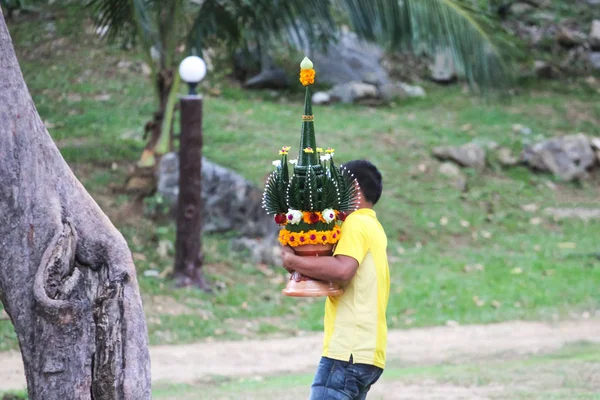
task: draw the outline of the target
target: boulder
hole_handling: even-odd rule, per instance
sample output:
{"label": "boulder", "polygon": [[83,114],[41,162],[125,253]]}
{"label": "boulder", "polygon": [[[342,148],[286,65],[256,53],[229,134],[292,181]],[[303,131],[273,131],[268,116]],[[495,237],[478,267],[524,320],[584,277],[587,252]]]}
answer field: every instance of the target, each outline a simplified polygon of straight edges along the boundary
{"label": "boulder", "polygon": [[457,163],[462,166],[471,168],[482,169],[485,167],[486,157],[486,152],[482,147],[474,143],[470,143],[460,146],[444,146],[433,148],[433,155],[437,158],[443,161],[449,160]]}
{"label": "boulder", "polygon": [[542,79],[552,79],[557,77],[557,71],[548,63],[544,61],[540,60],[536,60],[534,63],[534,72],[536,77]]}
{"label": "boulder", "polygon": [[600,70],[600,51],[596,52],[591,52],[588,54],[589,62],[592,68],[596,70]]}
{"label": "boulder", "polygon": [[600,20],[594,20],[592,21],[591,30],[588,39],[590,47],[593,50],[600,51]]}
{"label": "boulder", "polygon": [[323,104],[327,104],[331,102],[331,95],[327,92],[315,92],[312,96],[312,103],[316,105]]}
{"label": "boulder", "polygon": [[[253,237],[271,237],[279,230],[277,226],[262,208],[262,189],[258,188],[238,174],[203,158],[202,167],[203,231],[208,232],[222,232],[234,230],[244,236]],[[179,178],[179,156],[174,153],[167,153],[161,159],[157,173],[158,184],[157,189],[171,209],[171,214],[175,215],[179,190],[178,184]]]}
{"label": "boulder", "polygon": [[358,81],[354,81],[346,83],[335,85],[329,92],[332,101],[340,101],[344,103],[352,103],[356,101],[367,99],[374,99],[378,98],[378,91],[376,86]]}
{"label": "boulder", "polygon": [[452,53],[450,49],[445,49],[447,50],[440,51],[435,54],[433,62],[430,66],[431,78],[434,81],[440,83],[450,83],[456,81],[457,75],[454,60]]}
{"label": "boulder", "polygon": [[564,180],[568,181],[585,177],[587,169],[596,164],[596,158],[589,139],[582,134],[553,138],[535,145],[526,147],[521,156],[521,160],[526,163],[532,168],[537,170],[550,172]]}
{"label": "boulder", "polygon": [[497,151],[497,155],[498,161],[502,166],[506,166],[507,167],[517,165],[519,161],[517,157],[515,156],[510,148],[504,147],[500,147]]}
{"label": "boulder", "polygon": [[426,97],[426,92],[422,87],[415,85],[410,85],[406,83],[402,82],[391,82],[386,84],[385,84],[378,87],[379,92],[379,96],[383,99],[389,101],[395,99],[403,99],[409,97]]}
{"label": "boulder", "polygon": [[382,67],[381,62],[386,52],[378,46],[359,39],[355,33],[347,31],[342,31],[336,40],[328,44],[324,50],[316,46],[307,52],[317,70],[317,78],[320,83],[335,85],[351,82],[363,82],[378,85],[389,83],[389,76],[386,70]]}
{"label": "boulder", "polygon": [[461,173],[460,169],[456,164],[449,162],[443,162],[439,167],[438,171],[443,175],[449,177],[457,177],[461,175]]}
{"label": "boulder", "polygon": [[543,210],[545,214],[552,217],[554,220],[569,219],[580,219],[585,221],[592,220],[600,220],[600,209],[578,208],[547,208]]}
{"label": "boulder", "polygon": [[582,45],[586,39],[586,35],[582,33],[575,30],[570,29],[562,25],[558,30],[556,38],[558,43],[562,46],[566,48],[571,48],[577,46]]}

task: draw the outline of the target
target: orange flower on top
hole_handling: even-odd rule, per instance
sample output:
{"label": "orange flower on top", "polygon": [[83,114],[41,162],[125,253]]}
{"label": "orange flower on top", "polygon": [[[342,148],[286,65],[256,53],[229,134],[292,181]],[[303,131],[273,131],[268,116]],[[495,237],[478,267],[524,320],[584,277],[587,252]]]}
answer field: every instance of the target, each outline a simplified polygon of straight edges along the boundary
{"label": "orange flower on top", "polygon": [[300,81],[304,87],[305,86],[306,86],[314,84],[315,80],[315,74],[316,76],[315,70],[311,68],[312,69],[302,69],[300,72]]}

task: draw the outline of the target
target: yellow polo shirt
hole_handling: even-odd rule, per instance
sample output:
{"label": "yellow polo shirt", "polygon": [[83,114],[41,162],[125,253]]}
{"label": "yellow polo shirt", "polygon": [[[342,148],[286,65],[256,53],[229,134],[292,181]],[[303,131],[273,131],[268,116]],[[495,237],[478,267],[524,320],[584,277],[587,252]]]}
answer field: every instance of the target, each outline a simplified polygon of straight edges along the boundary
{"label": "yellow polo shirt", "polygon": [[334,255],[350,256],[358,261],[359,265],[357,272],[341,296],[327,298],[325,306],[324,328],[325,332],[323,356],[338,360],[349,361],[351,354],[355,363],[374,365],[381,368],[385,368],[387,337],[386,311],[390,287],[389,270],[386,251],[387,237],[373,210],[362,208],[350,214],[342,225],[341,238],[336,247]]}

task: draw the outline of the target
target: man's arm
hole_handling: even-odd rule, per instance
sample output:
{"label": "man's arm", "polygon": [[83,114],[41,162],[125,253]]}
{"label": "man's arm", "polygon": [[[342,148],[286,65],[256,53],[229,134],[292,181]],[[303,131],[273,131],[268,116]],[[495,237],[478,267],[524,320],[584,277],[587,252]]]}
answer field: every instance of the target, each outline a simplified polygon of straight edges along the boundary
{"label": "man's arm", "polygon": [[353,278],[359,266],[358,261],[352,257],[342,255],[317,257],[313,256],[309,257],[305,257],[297,256],[289,246],[285,246],[282,251],[283,265],[289,272],[296,271],[306,276],[316,279],[339,282],[348,282]]}

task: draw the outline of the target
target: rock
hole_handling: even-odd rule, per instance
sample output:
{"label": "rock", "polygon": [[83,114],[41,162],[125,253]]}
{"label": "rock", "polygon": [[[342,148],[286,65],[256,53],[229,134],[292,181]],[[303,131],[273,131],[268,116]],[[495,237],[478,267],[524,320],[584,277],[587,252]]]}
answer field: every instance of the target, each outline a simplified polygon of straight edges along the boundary
{"label": "rock", "polygon": [[339,84],[333,87],[329,92],[332,100],[336,101],[340,101],[344,103],[352,103],[358,101],[358,100],[378,98],[378,91],[376,86],[356,81],[352,81],[344,84]]}
{"label": "rock", "polygon": [[455,162],[462,166],[475,168],[478,169],[483,169],[485,166],[486,153],[484,149],[475,143],[469,143],[461,146],[447,146],[437,147],[433,149],[433,155],[437,158],[443,161],[450,160]]}
{"label": "rock", "polygon": [[404,83],[399,83],[399,84],[404,90],[409,97],[426,97],[426,93],[424,89],[421,87],[417,85],[411,85]]}
{"label": "rock", "polygon": [[568,28],[564,26],[561,26],[558,31],[556,36],[557,40],[560,45],[566,48],[571,48],[583,44],[586,39],[585,34]]}
{"label": "rock", "polygon": [[551,65],[544,61],[540,60],[536,60],[534,63],[534,72],[536,77],[542,79],[552,79],[557,77],[557,73],[555,69]]}
{"label": "rock", "polygon": [[[245,236],[256,237],[267,237],[278,231],[277,226],[262,208],[262,190],[252,184],[235,172],[213,163],[203,158],[202,165],[202,196],[204,208],[203,217],[203,231],[208,232],[222,232],[234,230]],[[179,174],[179,157],[174,153],[167,153],[161,159],[158,169],[157,176],[158,182],[157,189],[171,209],[174,216],[179,190],[178,186]]]}
{"label": "rock", "polygon": [[445,162],[440,165],[440,166],[438,170],[442,175],[449,177],[456,177],[461,175],[461,173],[460,169],[456,164],[449,162]]}
{"label": "rock", "polygon": [[133,64],[133,62],[126,60],[122,60],[118,62],[117,67],[118,68],[122,70],[126,70],[130,69]]}
{"label": "rock", "polygon": [[109,94],[102,94],[94,96],[94,100],[96,101],[103,102],[108,101],[111,99],[111,95]]}
{"label": "rock", "polygon": [[281,89],[289,87],[290,83],[289,79],[285,71],[280,68],[276,67],[272,67],[262,71],[258,74],[249,79],[244,83],[244,87],[250,89]]}
{"label": "rock", "polygon": [[512,126],[513,132],[523,135],[530,135],[532,132],[531,128],[528,127],[521,124],[515,124]]}
{"label": "rock", "polygon": [[439,167],[438,172],[447,177],[451,178],[452,184],[455,188],[462,192],[466,190],[467,186],[467,180],[465,176],[461,172],[458,166],[451,162],[443,162]]}
{"label": "rock", "polygon": [[532,5],[526,3],[514,2],[510,7],[510,11],[512,14],[519,15],[527,14],[531,12],[535,9]]}
{"label": "rock", "polygon": [[426,91],[421,87],[416,85],[412,85],[402,82],[392,82],[394,83],[389,83],[379,86],[379,96],[387,101],[395,99],[402,99],[408,97],[426,97]]}
{"label": "rock", "polygon": [[588,56],[590,64],[594,69],[599,70],[600,70],[600,51],[596,52],[590,52]]}
{"label": "rock", "polygon": [[[355,33],[347,31],[342,31],[335,41],[331,41],[324,50],[315,45],[313,49],[302,49],[312,60],[318,72],[316,78],[319,83],[336,85],[355,81],[369,83],[375,85],[381,85],[389,82],[389,75],[381,64],[385,53],[382,48],[375,45],[359,39]],[[297,43],[298,47],[302,48],[301,43]]]}
{"label": "rock", "polygon": [[312,103],[316,105],[323,104],[327,104],[331,102],[331,95],[327,92],[315,92],[312,96]]}
{"label": "rock", "polygon": [[80,102],[82,99],[81,95],[74,93],[69,93],[67,96],[67,101],[70,102],[77,103],[75,102]]}
{"label": "rock", "polygon": [[582,178],[586,176],[586,170],[596,163],[596,156],[593,151],[590,142],[586,136],[581,134],[554,138],[525,148],[520,158],[531,167],[541,171],[548,171],[564,180],[568,181]]}
{"label": "rock", "polygon": [[435,54],[433,62],[430,66],[431,78],[434,81],[440,83],[450,83],[455,81],[457,77],[456,70],[452,53],[450,49],[446,49]]}
{"label": "rock", "polygon": [[596,155],[597,160],[600,161],[600,138],[592,138],[590,141],[590,143]]}
{"label": "rock", "polygon": [[152,70],[149,65],[144,62],[142,62],[137,66],[144,77],[150,77],[152,73]]}
{"label": "rock", "polygon": [[245,237],[236,238],[231,241],[231,250],[237,252],[248,251],[250,254],[250,261],[255,264],[281,265],[281,246],[278,241],[276,235],[272,235],[267,239],[253,239]]}
{"label": "rock", "polygon": [[380,97],[387,101],[390,101],[396,99],[403,99],[409,96],[405,89],[402,83],[394,82],[395,83],[390,82],[379,86],[378,89]]}
{"label": "rock", "polygon": [[512,151],[510,148],[502,147],[498,149],[497,154],[498,159],[499,163],[503,166],[512,166],[517,165],[519,161],[517,157],[513,155]]}
{"label": "rock", "polygon": [[591,49],[594,50],[600,51],[600,20],[593,20],[592,23],[591,27],[591,31],[588,38],[589,44]]}
{"label": "rock", "polygon": [[544,213],[552,217],[556,220],[565,219],[577,218],[585,221],[592,220],[600,220],[600,209],[573,208],[544,208]]}

